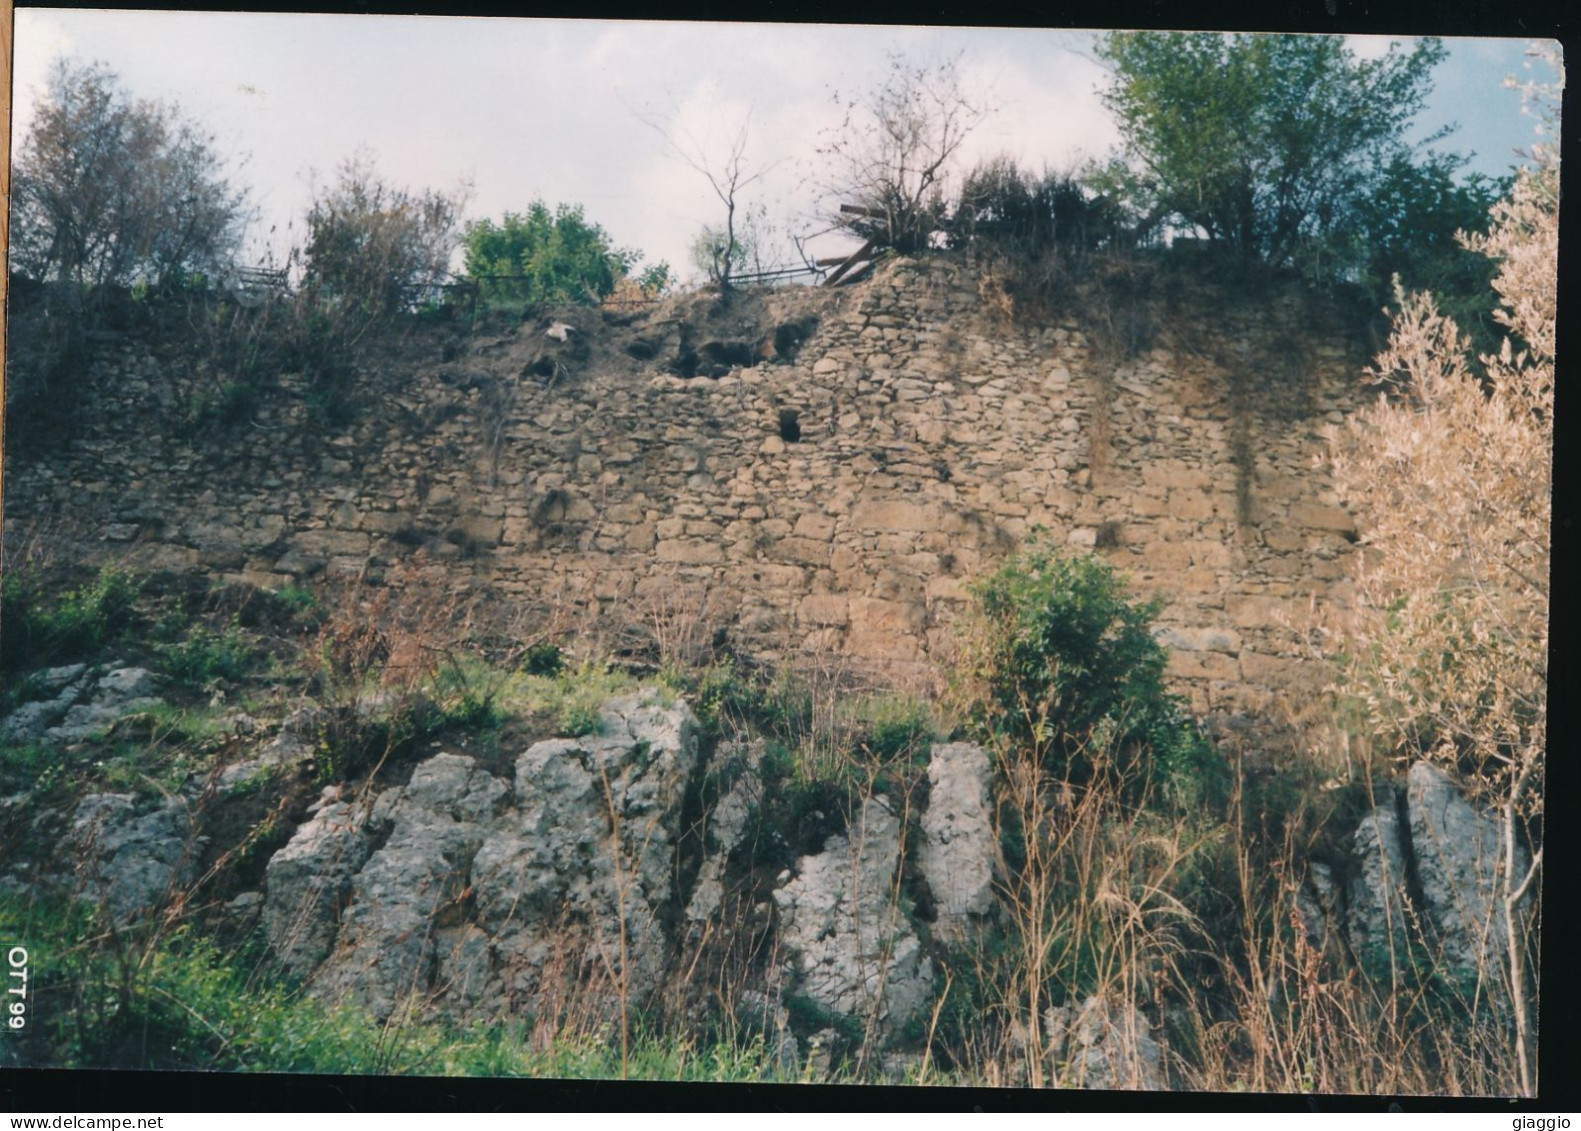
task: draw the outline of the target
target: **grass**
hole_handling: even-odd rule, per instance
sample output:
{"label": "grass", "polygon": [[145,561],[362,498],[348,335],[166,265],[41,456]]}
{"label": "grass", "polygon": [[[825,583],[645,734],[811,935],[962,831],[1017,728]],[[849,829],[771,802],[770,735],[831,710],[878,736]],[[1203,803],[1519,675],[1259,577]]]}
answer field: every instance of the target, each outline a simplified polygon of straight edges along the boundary
{"label": "grass", "polygon": [[[994,819],[1001,846],[998,923],[970,944],[931,940],[925,894],[903,868],[893,895],[929,948],[938,974],[937,997],[907,1031],[927,1082],[1018,1085],[1079,1082],[1071,1056],[1045,1048],[1047,1010],[1099,996],[1135,1004],[1165,1047],[1170,1086],[1220,1090],[1372,1092],[1513,1092],[1514,1068],[1496,1033],[1469,1018],[1457,971],[1440,971],[1423,951],[1397,994],[1385,990],[1390,974],[1313,951],[1292,922],[1290,895],[1312,859],[1336,852],[1368,803],[1355,772],[1339,789],[1320,788],[1344,768],[1296,758],[1271,773],[1245,775],[1229,757],[1228,789],[1186,791],[1191,761],[1096,773],[1104,758],[1078,744],[1114,741],[1098,724],[1056,749],[1037,729],[979,727],[994,743]],[[409,764],[442,739],[498,768],[539,737],[595,734],[602,703],[642,686],[637,676],[591,657],[573,661],[550,639],[503,650],[447,626],[441,612],[377,603],[389,597],[289,589],[273,595],[196,593],[174,601],[138,579],[109,571],[81,579],[56,599],[34,578],[10,582],[8,598],[55,657],[95,658],[138,646],[169,678],[166,704],[138,712],[71,750],[24,743],[0,749],[0,793],[28,790],[54,804],[95,789],[163,794],[214,768],[234,738],[239,710],[271,721],[305,697],[319,709],[317,782],[351,781]],[[688,1080],[876,1080],[874,1065],[809,1060],[806,1035],[833,1027],[843,1048],[860,1044],[860,1023],[824,1014],[804,995],[785,999],[805,1059],[782,1064],[776,1035],[736,1019],[708,993],[728,975],[706,963],[652,1014],[629,1013],[620,1041],[591,1010],[466,1029],[408,1010],[385,1022],[315,999],[273,972],[262,939],[217,941],[200,913],[112,933],[90,908],[0,900],[0,934],[24,931],[63,958],[42,993],[65,1005],[33,1037],[32,1062],[66,1066],[217,1067],[248,1071],[382,1072]],[[722,654],[665,664],[660,686],[695,707],[707,744],[734,737],[766,739],[758,835],[742,865],[759,887],[740,901],[740,921],[710,922],[740,990],[762,974],[750,907],[769,898],[773,878],[875,793],[908,802],[925,775],[931,745],[964,732],[959,704],[861,684],[832,657],[770,671]],[[288,772],[248,783],[249,830],[294,788]],[[228,866],[256,875],[288,826],[268,826],[265,849],[238,844]],[[16,702],[42,689],[31,664],[10,687]],[[158,643],[133,643],[136,625],[164,627]],[[1194,742],[1175,741],[1169,753],[1195,756]]]}
{"label": "grass", "polygon": [[0,621],[5,627],[0,639],[0,674],[8,683],[28,671],[93,657],[102,647],[120,638],[134,623],[133,611],[140,587],[131,574],[110,565],[99,569],[90,579],[68,587],[61,586],[59,574],[26,561],[8,569],[0,579]]}

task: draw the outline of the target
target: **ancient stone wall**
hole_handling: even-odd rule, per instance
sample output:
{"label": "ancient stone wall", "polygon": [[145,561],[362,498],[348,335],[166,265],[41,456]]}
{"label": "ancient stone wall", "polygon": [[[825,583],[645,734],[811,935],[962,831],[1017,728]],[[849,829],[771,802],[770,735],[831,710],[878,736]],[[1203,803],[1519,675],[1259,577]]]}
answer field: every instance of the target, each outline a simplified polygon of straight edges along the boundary
{"label": "ancient stone wall", "polygon": [[873,280],[837,291],[798,289],[742,299],[727,313],[700,297],[613,319],[580,310],[564,344],[535,325],[419,336],[383,371],[369,375],[370,401],[343,430],[313,426],[300,388],[291,381],[233,430],[183,438],[183,361],[168,348],[133,341],[96,347],[78,429],[58,450],[8,456],[5,523],[12,538],[32,528],[74,530],[85,555],[129,554],[141,565],[195,569],[272,586],[317,573],[396,576],[460,591],[483,587],[525,607],[575,609],[601,623],[642,618],[692,602],[750,652],[820,654],[918,672],[947,649],[969,582],[1036,528],[1123,567],[1141,591],[1168,596],[1160,630],[1173,649],[1172,675],[1200,711],[1260,711],[1303,678],[1296,637],[1286,620],[1313,601],[1343,603],[1354,526],[1321,467],[1322,431],[1358,402],[1362,355],[1337,312],[1295,286],[1231,298],[1205,274],[1177,276],[1124,333],[1066,318],[1011,317],[1003,291],[970,263],[942,259],[883,264]]}

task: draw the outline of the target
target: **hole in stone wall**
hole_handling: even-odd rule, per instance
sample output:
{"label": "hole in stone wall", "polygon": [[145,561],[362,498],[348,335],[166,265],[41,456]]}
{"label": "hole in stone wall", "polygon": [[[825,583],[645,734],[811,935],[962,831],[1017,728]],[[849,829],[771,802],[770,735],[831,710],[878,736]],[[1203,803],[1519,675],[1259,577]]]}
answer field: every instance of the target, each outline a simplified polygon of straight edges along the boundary
{"label": "hole in stone wall", "polygon": [[689,378],[698,376],[698,354],[690,348],[682,348],[677,354],[670,364],[670,371],[677,376]]}
{"label": "hole in stone wall", "polygon": [[816,328],[817,320],[814,316],[800,321],[783,324],[775,329],[773,340],[774,349],[777,356],[787,359],[793,359],[800,347]]}
{"label": "hole in stone wall", "polygon": [[1102,522],[1097,528],[1094,546],[1098,549],[1113,548],[1119,546],[1121,523],[1114,521]]}
{"label": "hole in stone wall", "polygon": [[637,339],[626,345],[626,351],[628,355],[637,360],[648,360],[656,356],[659,347],[654,342],[643,339]]}
{"label": "hole in stone wall", "polygon": [[801,438],[801,430],[798,412],[792,409],[781,409],[779,413],[779,434],[782,440],[792,443],[799,442]]}
{"label": "hole in stone wall", "polygon": [[702,345],[702,352],[716,365],[730,367],[747,367],[753,365],[756,359],[752,347],[745,342],[711,341]]}

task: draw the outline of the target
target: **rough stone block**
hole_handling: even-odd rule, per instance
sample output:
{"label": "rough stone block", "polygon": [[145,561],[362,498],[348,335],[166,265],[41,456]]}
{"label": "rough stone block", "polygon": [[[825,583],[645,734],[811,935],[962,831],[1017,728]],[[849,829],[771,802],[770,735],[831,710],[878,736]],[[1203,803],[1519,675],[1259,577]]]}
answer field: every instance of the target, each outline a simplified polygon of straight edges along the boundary
{"label": "rough stone block", "polygon": [[895,601],[865,597],[853,597],[850,602],[850,612],[853,623],[860,624],[877,631],[911,634],[920,631],[926,623],[926,607],[920,603]]}
{"label": "rough stone block", "polygon": [[767,556],[776,561],[818,566],[827,565],[830,557],[830,545],[825,541],[816,541],[806,538],[788,537],[774,542],[767,550]]}
{"label": "rough stone block", "polygon": [[1175,542],[1155,542],[1146,545],[1143,551],[1143,560],[1148,568],[1156,570],[1185,571],[1192,563],[1191,551],[1186,544]]}
{"label": "rough stone block", "polygon": [[1240,668],[1242,677],[1250,683],[1267,684],[1281,684],[1288,683],[1300,677],[1306,666],[1304,661],[1298,659],[1274,656],[1246,650],[1240,654]]}
{"label": "rough stone block", "polygon": [[655,556],[658,561],[690,564],[717,563],[724,561],[724,552],[722,547],[715,543],[682,539],[659,540],[655,548]]}
{"label": "rough stone block", "polygon": [[1196,652],[1176,651],[1171,653],[1166,669],[1169,675],[1185,679],[1234,680],[1240,673],[1234,658],[1218,652]]}
{"label": "rough stone block", "polygon": [[794,526],[794,533],[796,537],[825,541],[833,536],[835,523],[833,519],[823,514],[808,513],[800,516]]}
{"label": "rough stone block", "polygon": [[947,514],[939,507],[901,500],[872,500],[859,503],[852,512],[852,526],[863,531],[922,532],[954,529],[959,526],[959,520]]}
{"label": "rough stone block", "polygon": [[1298,502],[1291,505],[1289,512],[1289,519],[1293,524],[1319,530],[1331,531],[1344,534],[1355,533],[1357,529],[1355,519],[1347,512],[1340,507],[1304,502]]}
{"label": "rough stone block", "polygon": [[837,594],[812,594],[802,599],[798,607],[798,618],[802,623],[820,626],[843,626],[849,622],[849,599],[843,595]]}

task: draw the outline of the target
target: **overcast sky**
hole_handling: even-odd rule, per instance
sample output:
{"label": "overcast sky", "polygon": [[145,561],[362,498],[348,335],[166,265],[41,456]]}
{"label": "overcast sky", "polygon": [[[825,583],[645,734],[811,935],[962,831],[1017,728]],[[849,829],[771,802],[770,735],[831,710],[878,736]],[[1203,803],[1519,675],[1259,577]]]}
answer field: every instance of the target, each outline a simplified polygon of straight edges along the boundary
{"label": "overcast sky", "polygon": [[[857,94],[881,78],[891,51],[921,62],[961,55],[968,92],[999,109],[968,139],[964,161],[1003,152],[1032,167],[1072,168],[1109,150],[1118,136],[1098,97],[1105,73],[1091,57],[1092,34],[1069,31],[527,20],[379,16],[95,11],[23,8],[15,11],[15,138],[24,138],[51,60],[61,54],[105,62],[139,96],[173,101],[217,134],[220,148],[244,161],[237,178],[251,187],[261,218],[248,255],[260,260],[272,224],[276,249],[288,246],[287,223],[301,227],[312,169],[324,180],[345,157],[366,146],[390,182],[415,189],[472,183],[470,217],[497,217],[537,199],[578,203],[620,243],[690,274],[688,250],[702,223],[719,223],[722,211],[703,177],[674,155],[644,117],[677,123],[712,159],[743,122],[749,123],[748,166],[770,172],[746,194],[786,230],[809,233],[820,136],[840,119],[832,93]],[[1533,131],[1516,94],[1500,88],[1505,75],[1523,73],[1525,41],[1451,39],[1449,59],[1435,71],[1435,93],[1419,124],[1422,134],[1453,120],[1462,126],[1446,145],[1477,154],[1473,167],[1491,174],[1506,172]],[[1390,40],[1352,36],[1352,49],[1371,57],[1385,52]]]}

